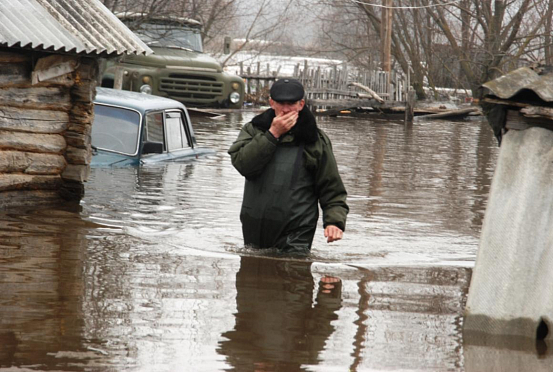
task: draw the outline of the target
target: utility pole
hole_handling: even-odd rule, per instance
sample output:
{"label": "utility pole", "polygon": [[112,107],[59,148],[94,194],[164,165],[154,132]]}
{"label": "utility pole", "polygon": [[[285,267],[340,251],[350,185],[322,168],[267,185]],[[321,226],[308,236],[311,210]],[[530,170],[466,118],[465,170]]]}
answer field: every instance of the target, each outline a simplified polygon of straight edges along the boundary
{"label": "utility pole", "polygon": [[392,34],[393,4],[393,0],[382,0],[382,4],[381,29],[381,66],[383,71],[390,73],[391,71],[391,54]]}

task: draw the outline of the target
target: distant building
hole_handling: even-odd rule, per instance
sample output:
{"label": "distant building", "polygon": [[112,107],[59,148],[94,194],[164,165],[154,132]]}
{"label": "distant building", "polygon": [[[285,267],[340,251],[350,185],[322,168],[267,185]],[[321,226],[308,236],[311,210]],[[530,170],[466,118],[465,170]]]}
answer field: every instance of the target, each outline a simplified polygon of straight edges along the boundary
{"label": "distant building", "polygon": [[98,74],[100,58],[129,54],[150,54],[151,50],[122,23],[98,0],[2,0],[0,4],[0,209],[15,206],[35,205],[70,200],[80,200],[84,193],[84,183],[88,178],[91,155],[90,137],[93,115],[93,103]]}

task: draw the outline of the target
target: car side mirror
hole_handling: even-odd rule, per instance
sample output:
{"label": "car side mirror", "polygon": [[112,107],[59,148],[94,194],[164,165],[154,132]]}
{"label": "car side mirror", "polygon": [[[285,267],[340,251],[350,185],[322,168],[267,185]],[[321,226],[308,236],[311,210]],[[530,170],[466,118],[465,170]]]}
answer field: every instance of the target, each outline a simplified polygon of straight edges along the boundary
{"label": "car side mirror", "polygon": [[143,142],[142,154],[146,154],[155,153],[159,154],[163,153],[163,143],[159,142],[154,142],[147,141]]}

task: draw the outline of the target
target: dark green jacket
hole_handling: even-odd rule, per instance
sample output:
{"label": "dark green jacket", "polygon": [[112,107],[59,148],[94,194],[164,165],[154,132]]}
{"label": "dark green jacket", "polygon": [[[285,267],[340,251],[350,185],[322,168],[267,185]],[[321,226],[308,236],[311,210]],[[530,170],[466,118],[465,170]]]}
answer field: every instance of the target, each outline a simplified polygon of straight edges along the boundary
{"label": "dark green jacket", "polygon": [[246,178],[241,215],[245,244],[260,248],[275,247],[284,250],[301,251],[310,250],[318,219],[318,202],[323,212],[323,226],[334,225],[345,231],[346,217],[349,209],[346,203],[346,191],[338,171],[330,140],[323,131],[316,126],[315,118],[308,109],[304,108],[300,113],[298,122],[292,130],[277,140],[268,131],[274,115],[274,110],[270,109],[257,116],[249,123],[243,126],[237,139],[229,149],[233,166]]}

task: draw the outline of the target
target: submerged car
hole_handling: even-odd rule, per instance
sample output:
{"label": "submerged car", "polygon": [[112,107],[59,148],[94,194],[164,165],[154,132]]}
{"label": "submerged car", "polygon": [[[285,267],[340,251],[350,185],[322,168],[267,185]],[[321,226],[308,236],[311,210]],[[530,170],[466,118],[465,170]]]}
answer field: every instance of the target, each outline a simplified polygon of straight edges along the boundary
{"label": "submerged car", "polygon": [[171,99],[139,93],[98,87],[94,105],[94,118],[91,135],[93,154],[91,165],[96,166],[107,165],[137,165],[165,161],[188,159],[214,153],[211,149],[198,146],[188,113],[185,106],[181,103]]}

